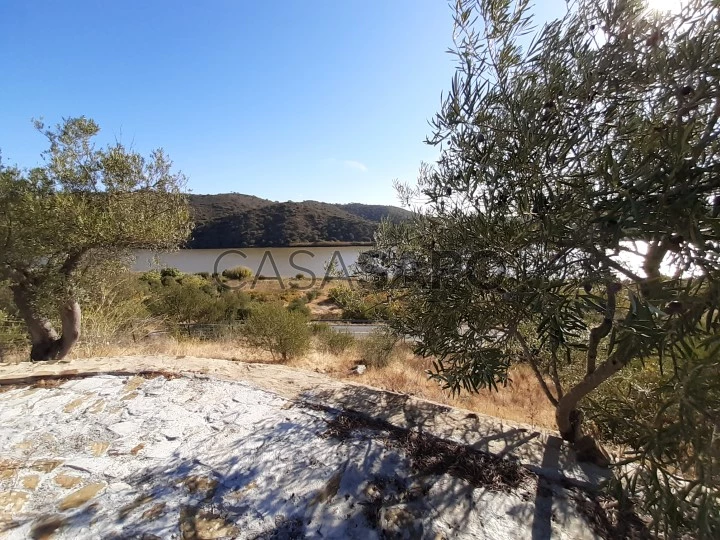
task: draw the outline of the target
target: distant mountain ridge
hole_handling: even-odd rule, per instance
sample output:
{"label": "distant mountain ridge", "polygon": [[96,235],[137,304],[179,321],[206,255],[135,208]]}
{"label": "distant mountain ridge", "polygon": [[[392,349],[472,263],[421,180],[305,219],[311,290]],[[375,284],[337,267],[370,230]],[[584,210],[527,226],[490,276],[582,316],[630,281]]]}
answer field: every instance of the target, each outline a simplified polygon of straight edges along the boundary
{"label": "distant mountain ridge", "polygon": [[387,205],[369,205],[357,203],[335,204],[314,201],[292,202],[276,202],[245,194],[230,193],[213,195],[189,195],[189,200],[195,222],[195,227],[187,247],[196,249],[211,248],[274,247],[300,245],[348,243],[368,243],[373,241],[373,235],[379,223],[385,218],[395,221],[407,219],[412,213],[401,208]]}

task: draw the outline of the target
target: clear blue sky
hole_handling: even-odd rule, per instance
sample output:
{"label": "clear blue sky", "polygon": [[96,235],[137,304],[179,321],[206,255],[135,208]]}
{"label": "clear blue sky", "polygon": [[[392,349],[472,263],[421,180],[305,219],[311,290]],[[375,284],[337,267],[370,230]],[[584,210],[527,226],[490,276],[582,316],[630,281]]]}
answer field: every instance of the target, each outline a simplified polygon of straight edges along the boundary
{"label": "clear blue sky", "polygon": [[312,199],[333,202],[397,203],[391,180],[413,181],[421,161],[434,159],[436,151],[421,142],[429,132],[427,121],[439,107],[441,90],[448,88],[453,69],[452,59],[445,51],[451,43],[452,11],[444,0],[336,0],[220,1],[194,2],[147,0],[104,2],[1,0],[0,7],[0,148],[5,164],[36,165],[46,142],[32,127],[30,118],[41,117],[48,123],[57,123],[62,117],[86,115],[100,122],[105,143],[117,139],[143,152],[162,146],[189,179],[192,193],[240,192],[282,201]]}

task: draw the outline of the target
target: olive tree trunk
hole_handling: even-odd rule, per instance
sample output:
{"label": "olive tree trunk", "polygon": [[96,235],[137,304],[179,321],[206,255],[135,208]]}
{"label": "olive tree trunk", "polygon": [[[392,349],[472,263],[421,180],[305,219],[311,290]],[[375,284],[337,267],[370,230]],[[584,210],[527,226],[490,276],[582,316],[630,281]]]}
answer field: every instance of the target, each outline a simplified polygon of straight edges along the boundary
{"label": "olive tree trunk", "polygon": [[32,295],[28,289],[20,285],[12,287],[14,301],[19,312],[26,324],[31,340],[31,347],[30,360],[37,361],[59,360],[66,356],[79,339],[81,324],[81,311],[79,303],[73,299],[68,299],[60,305],[61,334],[59,336],[51,323],[37,312],[31,301]]}

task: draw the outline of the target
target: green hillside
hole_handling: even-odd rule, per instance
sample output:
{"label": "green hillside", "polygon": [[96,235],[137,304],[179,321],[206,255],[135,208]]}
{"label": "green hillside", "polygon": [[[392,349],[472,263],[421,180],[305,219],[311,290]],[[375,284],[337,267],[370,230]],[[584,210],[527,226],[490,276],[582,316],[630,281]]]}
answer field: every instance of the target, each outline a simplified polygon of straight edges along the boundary
{"label": "green hillside", "polygon": [[231,193],[214,195],[189,195],[190,202],[196,224],[188,248],[203,248],[267,247],[331,243],[365,243],[373,241],[373,234],[382,219],[402,220],[411,214],[407,211],[393,206],[357,204],[333,204],[314,201],[292,202],[276,202],[248,195]]}

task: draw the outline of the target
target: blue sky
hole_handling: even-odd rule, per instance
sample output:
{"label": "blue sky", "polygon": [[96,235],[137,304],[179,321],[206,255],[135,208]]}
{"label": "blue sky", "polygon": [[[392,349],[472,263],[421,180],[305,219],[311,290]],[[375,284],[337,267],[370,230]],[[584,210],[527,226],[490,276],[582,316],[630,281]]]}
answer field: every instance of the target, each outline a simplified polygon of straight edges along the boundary
{"label": "blue sky", "polygon": [[195,2],[132,0],[101,2],[3,0],[0,4],[0,147],[4,163],[33,167],[46,143],[29,122],[34,116],[56,124],[62,117],[87,115],[101,124],[104,143],[117,139],[143,152],[162,146],[188,178],[193,193],[241,192],[280,201],[313,199],[331,202],[397,203],[392,180],[413,181],[421,161],[434,159],[436,151],[421,142],[430,131],[427,122],[439,107],[441,91],[449,87],[453,69],[452,59],[445,51],[451,43],[452,14],[444,0],[335,0],[221,1]]}

